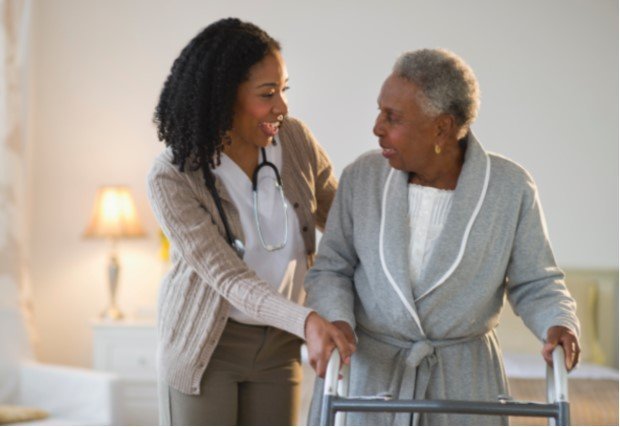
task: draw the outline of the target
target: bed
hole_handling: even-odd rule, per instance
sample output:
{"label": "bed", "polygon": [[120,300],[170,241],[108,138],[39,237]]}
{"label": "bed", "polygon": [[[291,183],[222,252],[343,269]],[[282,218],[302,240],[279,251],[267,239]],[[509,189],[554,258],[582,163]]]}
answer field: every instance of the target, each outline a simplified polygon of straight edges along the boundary
{"label": "bed", "polygon": [[[578,313],[582,326],[581,344],[583,352],[580,364],[569,376],[569,398],[571,406],[571,425],[619,425],[618,408],[618,271],[584,270],[566,270],[566,277],[567,286],[578,304]],[[527,329],[509,307],[504,308],[497,332],[503,351],[506,370],[509,379],[510,393],[515,400],[534,401],[545,401],[545,370],[540,353],[541,345]],[[511,424],[524,425],[546,425],[546,420],[539,418],[511,417]]]}

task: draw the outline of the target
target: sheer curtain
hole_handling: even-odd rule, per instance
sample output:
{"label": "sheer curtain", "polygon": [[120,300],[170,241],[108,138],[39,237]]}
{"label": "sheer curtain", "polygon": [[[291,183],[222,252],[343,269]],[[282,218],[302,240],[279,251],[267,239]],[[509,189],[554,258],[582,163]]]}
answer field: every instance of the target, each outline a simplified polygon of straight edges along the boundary
{"label": "sheer curtain", "polygon": [[30,0],[0,0],[0,126],[0,398],[0,403],[14,400],[17,389],[17,368],[19,361],[32,357],[31,339],[34,335],[31,326],[32,312],[27,270],[27,244],[29,154],[26,131],[26,120],[28,40],[31,4]]}

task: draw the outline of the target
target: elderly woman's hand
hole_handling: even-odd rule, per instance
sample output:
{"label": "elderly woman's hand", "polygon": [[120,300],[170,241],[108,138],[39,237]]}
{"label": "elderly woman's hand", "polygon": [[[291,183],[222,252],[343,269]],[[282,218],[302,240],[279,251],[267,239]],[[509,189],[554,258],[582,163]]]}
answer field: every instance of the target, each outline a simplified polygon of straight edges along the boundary
{"label": "elderly woman's hand", "polygon": [[573,331],[563,326],[551,326],[547,332],[547,340],[543,347],[542,352],[543,357],[549,366],[552,366],[552,352],[557,345],[562,345],[565,353],[565,364],[568,371],[571,371],[577,364],[579,360],[579,356],[581,351],[578,339],[575,335]]}
{"label": "elderly woman's hand", "polygon": [[308,348],[309,363],[319,377],[323,378],[325,374],[332,351],[337,348],[340,354],[342,361],[346,364],[350,363],[350,356],[356,349],[355,344],[350,342],[342,331],[315,312],[311,312],[306,321],[305,332],[306,343]]}
{"label": "elderly woman's hand", "polygon": [[345,321],[339,320],[340,321],[335,321],[331,323],[338,328],[344,335],[348,342],[354,346],[356,346],[357,342],[357,338],[352,328],[349,323]]}

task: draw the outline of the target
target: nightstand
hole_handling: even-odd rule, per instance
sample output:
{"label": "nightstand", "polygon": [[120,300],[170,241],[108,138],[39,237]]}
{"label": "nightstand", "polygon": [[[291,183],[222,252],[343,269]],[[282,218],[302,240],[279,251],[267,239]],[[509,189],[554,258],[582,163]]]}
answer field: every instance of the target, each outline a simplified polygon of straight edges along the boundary
{"label": "nightstand", "polygon": [[96,370],[115,373],[121,377],[121,383],[115,400],[117,405],[119,423],[127,425],[159,425],[156,370],[156,334],[154,321],[107,321],[97,320],[92,322],[93,340],[93,366]]}

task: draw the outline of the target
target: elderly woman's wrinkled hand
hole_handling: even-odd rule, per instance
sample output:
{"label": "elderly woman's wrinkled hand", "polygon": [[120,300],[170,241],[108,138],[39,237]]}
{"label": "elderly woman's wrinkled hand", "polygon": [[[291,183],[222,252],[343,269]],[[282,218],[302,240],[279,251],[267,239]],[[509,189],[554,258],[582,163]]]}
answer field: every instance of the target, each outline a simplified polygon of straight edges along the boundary
{"label": "elderly woman's wrinkled hand", "polygon": [[331,323],[338,328],[344,335],[347,340],[351,345],[356,346],[357,342],[357,338],[353,330],[353,329],[348,322],[344,321],[335,321]]}
{"label": "elderly woman's wrinkled hand", "polygon": [[306,321],[305,332],[306,343],[308,348],[309,363],[319,377],[323,378],[325,374],[332,351],[337,348],[340,354],[342,362],[346,364],[350,363],[350,356],[357,349],[354,343],[350,342],[342,331],[315,312],[311,312]]}
{"label": "elderly woman's wrinkled hand", "polygon": [[548,329],[547,334],[547,339],[543,347],[542,352],[543,357],[549,366],[552,366],[552,353],[556,346],[560,345],[563,347],[565,355],[565,364],[568,371],[570,371],[578,364],[581,351],[578,339],[573,331],[566,327],[562,326],[553,326]]}

